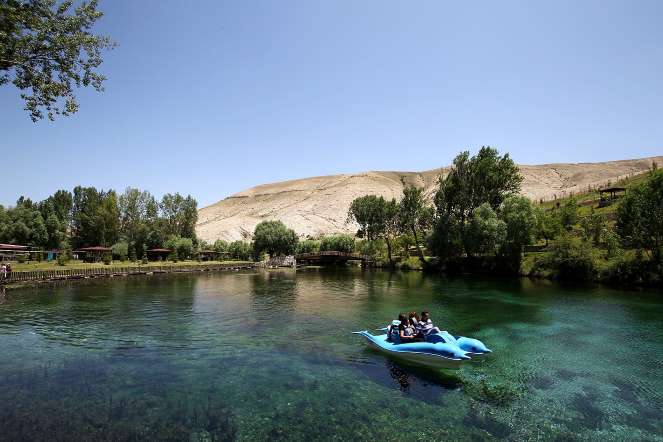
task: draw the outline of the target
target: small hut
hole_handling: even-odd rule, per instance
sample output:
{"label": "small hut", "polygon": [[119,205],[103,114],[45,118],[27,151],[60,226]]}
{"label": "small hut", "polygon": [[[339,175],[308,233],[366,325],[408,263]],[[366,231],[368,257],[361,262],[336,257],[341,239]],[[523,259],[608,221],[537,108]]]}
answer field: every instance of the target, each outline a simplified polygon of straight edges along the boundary
{"label": "small hut", "polygon": [[200,250],[198,254],[200,260],[205,261],[210,261],[217,260],[219,256],[218,252],[214,250]]}
{"label": "small hut", "polygon": [[599,207],[603,207],[607,206],[611,204],[616,200],[622,197],[626,193],[626,188],[622,187],[607,187],[609,188],[599,189]]}
{"label": "small hut", "polygon": [[146,250],[147,256],[150,261],[166,260],[173,251],[172,249],[160,248],[150,249]]}
{"label": "small hut", "polygon": [[99,262],[103,260],[104,255],[112,253],[112,249],[108,247],[100,246],[95,246],[91,247],[83,247],[73,252],[79,255],[83,254],[83,260],[86,262]]}

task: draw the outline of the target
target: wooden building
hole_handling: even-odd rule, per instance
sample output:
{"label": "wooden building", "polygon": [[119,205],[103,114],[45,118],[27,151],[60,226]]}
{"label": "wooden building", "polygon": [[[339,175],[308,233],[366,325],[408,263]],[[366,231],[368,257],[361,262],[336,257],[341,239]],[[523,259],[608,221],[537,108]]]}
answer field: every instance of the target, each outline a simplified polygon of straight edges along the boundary
{"label": "wooden building", "polygon": [[0,244],[0,261],[15,261],[20,254],[26,256],[26,260],[29,256],[29,246],[10,244]]}
{"label": "wooden building", "polygon": [[74,253],[78,255],[86,262],[98,262],[103,260],[104,255],[108,254],[112,254],[112,249],[108,247],[100,246],[95,246],[91,247],[86,247],[75,250]]}
{"label": "wooden building", "polygon": [[599,207],[604,207],[609,205],[624,195],[627,189],[623,187],[607,187],[609,188],[599,189]]}
{"label": "wooden building", "polygon": [[146,250],[147,256],[149,261],[167,260],[168,256],[174,251],[172,249],[162,248],[155,248]]}

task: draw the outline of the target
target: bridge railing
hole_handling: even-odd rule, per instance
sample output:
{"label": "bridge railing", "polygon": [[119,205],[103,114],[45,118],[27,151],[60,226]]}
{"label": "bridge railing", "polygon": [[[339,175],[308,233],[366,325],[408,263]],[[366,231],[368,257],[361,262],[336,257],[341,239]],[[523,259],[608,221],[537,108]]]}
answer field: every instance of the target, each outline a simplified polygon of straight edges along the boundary
{"label": "bridge railing", "polygon": [[372,259],[368,256],[353,252],[329,251],[323,251],[321,252],[314,252],[302,253],[294,256],[298,260],[318,260],[327,257],[331,258],[352,259],[360,260],[365,261],[369,261]]}

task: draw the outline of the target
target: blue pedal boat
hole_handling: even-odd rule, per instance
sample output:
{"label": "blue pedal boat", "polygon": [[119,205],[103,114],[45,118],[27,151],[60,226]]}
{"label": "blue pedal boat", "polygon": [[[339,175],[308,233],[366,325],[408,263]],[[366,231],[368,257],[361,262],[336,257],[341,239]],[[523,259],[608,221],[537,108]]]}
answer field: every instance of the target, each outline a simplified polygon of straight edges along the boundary
{"label": "blue pedal boat", "polygon": [[467,352],[454,344],[442,342],[435,342],[393,343],[387,340],[388,334],[374,335],[365,330],[358,332],[353,332],[364,337],[370,347],[374,349],[397,359],[403,362],[424,366],[431,368],[458,369],[463,362],[471,359]]}
{"label": "blue pedal boat", "polygon": [[469,356],[474,360],[478,360],[493,352],[483,343],[483,342],[477,339],[461,336],[453,336],[446,331],[442,331],[439,333],[434,333],[430,334],[426,337],[427,342],[438,343],[445,343],[455,345],[465,352]]}

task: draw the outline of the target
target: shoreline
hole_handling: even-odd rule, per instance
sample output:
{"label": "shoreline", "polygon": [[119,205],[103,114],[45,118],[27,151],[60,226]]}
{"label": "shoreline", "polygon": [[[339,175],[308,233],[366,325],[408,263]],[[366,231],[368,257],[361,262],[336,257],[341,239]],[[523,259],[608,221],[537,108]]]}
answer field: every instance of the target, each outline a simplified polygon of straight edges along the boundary
{"label": "shoreline", "polygon": [[260,263],[239,261],[235,262],[208,264],[158,265],[132,266],[112,266],[97,268],[69,269],[22,271],[12,272],[8,280],[0,282],[0,287],[3,291],[45,285],[63,281],[84,280],[106,278],[178,273],[194,273],[218,271],[227,271],[258,268]]}

